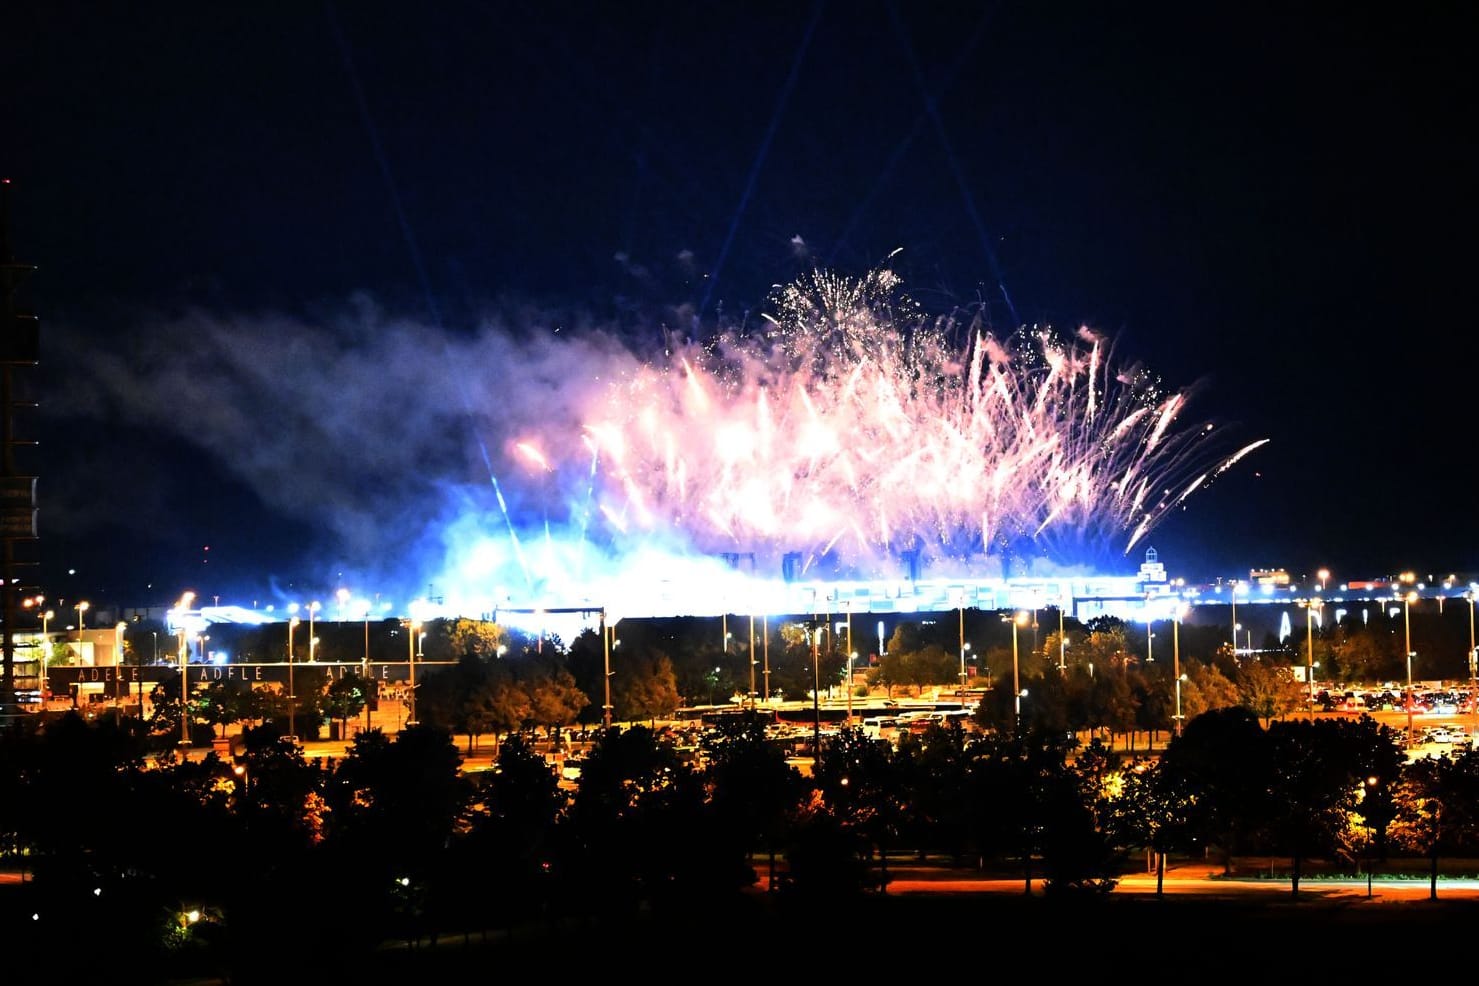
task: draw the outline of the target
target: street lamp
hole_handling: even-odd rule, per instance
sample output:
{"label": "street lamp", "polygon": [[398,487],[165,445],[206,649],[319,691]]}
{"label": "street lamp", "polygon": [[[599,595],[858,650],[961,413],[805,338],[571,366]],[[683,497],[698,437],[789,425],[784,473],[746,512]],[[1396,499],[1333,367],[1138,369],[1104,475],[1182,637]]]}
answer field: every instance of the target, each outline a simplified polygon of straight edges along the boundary
{"label": "street lamp", "polygon": [[[90,605],[87,601],[79,601],[75,606],[78,618],[78,643],[77,664],[80,668],[83,663],[84,620],[86,611]],[[81,692],[80,671],[77,690],[79,697]]]}
{"label": "street lamp", "polygon": [[748,651],[749,669],[749,703],[752,713],[754,709],[756,697],[756,685],[755,634],[754,616],[752,612],[749,616],[749,647]]}
{"label": "street lamp", "polygon": [[1305,607],[1307,611],[1307,638],[1308,642],[1307,657],[1307,675],[1309,716],[1313,719],[1314,698],[1315,694],[1314,673],[1315,663],[1313,659],[1313,625],[1316,613],[1323,608],[1323,601],[1318,598],[1306,601],[1300,601],[1299,605]]}
{"label": "street lamp", "polygon": [[1410,591],[1403,597],[1404,619],[1404,638],[1406,651],[1407,671],[1406,705],[1407,719],[1407,739],[1406,746],[1410,749],[1413,744],[1413,702],[1412,661],[1413,655],[1410,638],[1410,604],[1418,599],[1416,591]]}
{"label": "street lamp", "polygon": [[969,646],[965,640],[964,633],[964,608],[963,601],[958,609],[959,615],[959,676],[960,680],[959,689],[960,700],[964,705],[967,677],[966,652]]}
{"label": "street lamp", "polygon": [[1059,616],[1060,658],[1059,670],[1061,674],[1066,673],[1066,639],[1064,635],[1064,610],[1061,601],[1058,608]]}
{"label": "street lamp", "polygon": [[1233,654],[1236,659],[1237,653],[1237,634],[1242,629],[1236,618],[1236,608],[1237,596],[1241,588],[1241,584],[1235,580],[1231,586],[1230,592],[1232,609],[1232,621],[1234,633],[1233,638]]}
{"label": "street lamp", "polygon": [[182,749],[188,749],[191,745],[189,730],[188,691],[188,652],[186,638],[186,629],[183,623],[183,615],[193,601],[195,593],[188,591],[183,594],[176,607],[176,612],[181,621],[178,631],[179,638],[178,657],[180,672],[180,691],[181,740],[179,744]]}
{"label": "street lamp", "polygon": [[[293,643],[294,630],[299,626],[301,621],[298,616],[292,615],[288,622],[288,646],[287,650],[288,664],[288,700],[289,736],[296,737],[295,724],[294,652]],[[292,604],[292,609],[297,609],[296,604]]]}
{"label": "street lamp", "polygon": [[812,641],[812,650],[814,681],[813,695],[814,729],[813,760],[814,764],[820,760],[820,721],[819,698],[820,679],[819,674],[819,647],[822,629],[813,622],[809,631]]}
{"label": "street lamp", "polygon": [[603,716],[603,729],[609,730],[611,726],[612,710],[610,679],[612,674],[610,663],[610,653],[611,649],[610,640],[611,628],[607,626],[606,611],[603,606],[600,612],[600,628],[603,644],[603,655],[604,667],[603,679],[604,693]]}
{"label": "street lamp", "polygon": [[1471,709],[1475,717],[1475,732],[1471,742],[1471,749],[1475,744],[1479,744],[1479,646],[1476,646],[1475,631],[1475,587],[1471,584],[1470,588],[1464,595],[1469,604],[1470,614],[1470,637],[1469,666],[1471,678]]}
{"label": "street lamp", "polygon": [[115,703],[115,724],[119,721],[121,714],[121,708],[123,697],[123,687],[121,672],[124,665],[125,642],[124,635],[127,625],[125,621],[119,621],[115,627],[115,666],[114,670],[115,682],[114,693]]}
{"label": "street lamp", "polygon": [[1175,687],[1174,736],[1181,736],[1182,713],[1181,700],[1181,687],[1182,677],[1179,668],[1179,623],[1184,616],[1185,604],[1180,602],[1172,614],[1173,630],[1173,675]]}
{"label": "street lamp", "polygon": [[315,659],[315,647],[317,639],[314,633],[314,629],[316,613],[320,608],[321,604],[317,601],[313,601],[308,604],[309,620],[310,625],[309,634],[309,662],[312,663]]}
{"label": "street lamp", "polygon": [[416,698],[415,669],[415,643],[421,624],[419,620],[412,616],[408,618],[408,655],[409,677],[409,715],[405,725],[409,727],[417,725],[415,706]]}
{"label": "street lamp", "polygon": [[364,642],[363,675],[365,682],[365,729],[367,733],[371,728],[370,687],[371,689],[370,671],[369,630],[370,606],[366,599],[364,613]]}
{"label": "street lamp", "polygon": [[49,684],[47,674],[51,644],[49,636],[49,621],[56,616],[54,610],[48,609],[42,613],[42,666],[43,682],[49,690]]}
{"label": "street lamp", "polygon": [[1329,569],[1323,568],[1317,572],[1317,577],[1319,578],[1322,594],[1326,588],[1326,584],[1330,574]]}
{"label": "street lamp", "polygon": [[1026,615],[1022,611],[1017,611],[1010,617],[1002,617],[1012,623],[1013,685],[1014,713],[1014,727],[1013,732],[1014,738],[1020,730],[1021,699],[1022,695],[1019,677],[1019,659],[1018,628],[1023,625]]}

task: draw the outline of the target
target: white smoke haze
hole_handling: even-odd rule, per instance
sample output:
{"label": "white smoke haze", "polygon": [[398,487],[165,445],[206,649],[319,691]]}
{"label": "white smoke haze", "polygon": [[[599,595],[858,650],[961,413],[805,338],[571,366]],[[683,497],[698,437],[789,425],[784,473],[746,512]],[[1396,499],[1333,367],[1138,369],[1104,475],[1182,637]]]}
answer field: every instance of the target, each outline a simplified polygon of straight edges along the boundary
{"label": "white smoke haze", "polygon": [[[250,489],[270,511],[327,533],[333,556],[288,561],[332,594],[336,578],[400,599],[434,590],[460,612],[481,613],[525,602],[683,612],[693,594],[754,599],[791,564],[794,575],[835,580],[899,577],[911,563],[935,574],[995,575],[1014,565],[1041,571],[1089,570],[1136,547],[1167,512],[1261,442],[1230,449],[1219,426],[1181,420],[1190,394],[1165,390],[1141,368],[1116,368],[1104,338],[1078,327],[1066,343],[1045,328],[998,335],[963,313],[927,319],[886,270],[856,280],[818,272],[778,291],[768,314],[691,341],[670,326],[644,327],[637,337],[668,340],[664,352],[641,352],[631,330],[528,306],[500,312],[474,327],[448,330],[382,311],[365,295],[327,319],[188,311],[152,322],[135,351],[96,353],[54,400],[67,418],[144,429],[163,445],[188,448]],[[85,528],[84,505],[74,504],[68,522]]]}

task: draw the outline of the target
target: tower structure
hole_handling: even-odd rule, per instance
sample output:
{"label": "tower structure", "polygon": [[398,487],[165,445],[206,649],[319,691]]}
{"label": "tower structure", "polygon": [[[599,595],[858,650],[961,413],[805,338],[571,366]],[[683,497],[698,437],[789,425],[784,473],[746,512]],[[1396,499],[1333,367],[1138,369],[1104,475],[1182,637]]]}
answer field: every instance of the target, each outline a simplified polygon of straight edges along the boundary
{"label": "tower structure", "polygon": [[3,662],[0,666],[0,729],[15,723],[20,712],[20,698],[34,691],[39,699],[44,670],[38,657],[43,648],[31,644],[18,661],[16,634],[20,599],[26,591],[20,572],[37,564],[35,557],[25,557],[38,539],[36,493],[37,478],[19,469],[15,457],[17,447],[36,445],[17,436],[14,418],[18,410],[37,407],[35,403],[21,399],[17,390],[17,377],[22,369],[39,363],[39,321],[20,304],[19,289],[35,268],[15,261],[9,243],[9,201],[11,185],[8,179],[0,179],[0,579],[0,610],[3,614]]}

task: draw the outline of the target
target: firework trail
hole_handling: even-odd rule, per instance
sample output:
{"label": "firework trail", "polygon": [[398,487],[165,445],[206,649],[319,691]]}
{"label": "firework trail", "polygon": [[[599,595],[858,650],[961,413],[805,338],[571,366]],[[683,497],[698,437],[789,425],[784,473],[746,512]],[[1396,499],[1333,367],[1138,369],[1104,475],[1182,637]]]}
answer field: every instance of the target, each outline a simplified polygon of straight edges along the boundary
{"label": "firework trail", "polygon": [[1116,368],[1104,340],[1083,328],[1067,343],[1046,329],[1023,329],[1000,339],[969,312],[930,320],[901,292],[895,274],[879,269],[857,280],[818,271],[778,290],[762,330],[729,329],[706,341],[674,349],[662,364],[645,364],[612,383],[589,413],[583,437],[589,460],[600,461],[594,504],[613,540],[663,538],[711,554],[799,555],[806,567],[826,561],[833,572],[856,578],[895,574],[901,558],[922,553],[934,563],[963,570],[986,556],[1077,563],[1129,552],[1186,498],[1264,442],[1218,455],[1223,429],[1183,421],[1190,394],[1166,390],[1145,370]]}

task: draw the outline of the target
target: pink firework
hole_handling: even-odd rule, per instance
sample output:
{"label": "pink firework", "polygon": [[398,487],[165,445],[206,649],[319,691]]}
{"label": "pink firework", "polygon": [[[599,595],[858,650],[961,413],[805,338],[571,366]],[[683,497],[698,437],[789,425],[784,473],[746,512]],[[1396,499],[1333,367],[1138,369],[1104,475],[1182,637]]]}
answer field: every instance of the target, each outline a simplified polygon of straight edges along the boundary
{"label": "pink firework", "polygon": [[1084,328],[1066,343],[1048,329],[1026,328],[1000,339],[978,320],[960,314],[930,320],[899,294],[896,275],[880,269],[857,281],[818,272],[778,291],[762,332],[729,331],[706,343],[675,351],[663,365],[648,365],[612,385],[586,423],[588,449],[599,465],[595,504],[612,532],[677,537],[699,552],[797,556],[807,565],[828,558],[837,571],[877,574],[913,555],[968,564],[973,556],[1037,554],[1067,563],[1135,547],[1169,511],[1264,441],[1218,455],[1222,429],[1183,421],[1189,394],[1165,390],[1144,370],[1115,368],[1105,341]]}

